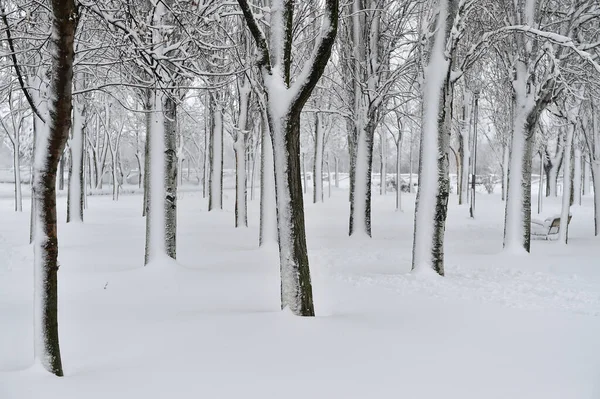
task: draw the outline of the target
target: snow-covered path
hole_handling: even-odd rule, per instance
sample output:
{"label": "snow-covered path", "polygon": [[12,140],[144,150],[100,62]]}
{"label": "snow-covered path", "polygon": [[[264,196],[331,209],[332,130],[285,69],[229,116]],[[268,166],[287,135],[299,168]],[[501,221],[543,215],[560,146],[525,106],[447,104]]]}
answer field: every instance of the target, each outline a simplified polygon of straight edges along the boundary
{"label": "snow-covered path", "polygon": [[[28,368],[32,358],[32,256],[28,241],[28,214],[14,214],[10,200],[0,201],[0,399],[138,398],[195,397],[224,398],[482,398],[596,398],[600,396],[600,244],[593,236],[591,198],[584,198],[584,206],[574,208],[570,243],[567,247],[553,242],[534,242],[530,257],[507,256],[501,253],[503,205],[497,196],[478,197],[478,220],[469,220],[467,207],[459,208],[452,196],[447,233],[447,277],[407,275],[410,265],[414,197],[404,196],[405,213],[394,212],[393,196],[373,197],[373,240],[347,238],[347,191],[338,191],[325,204],[306,204],[308,240],[315,295],[316,319],[297,318],[279,310],[279,280],[276,256],[257,249],[258,202],[249,203],[249,229],[233,229],[233,190],[225,192],[224,212],[206,212],[206,202],[196,193],[185,192],[179,203],[178,264],[158,263],[143,269],[144,226],[139,195],[124,196],[117,204],[107,197],[90,197],[84,226],[59,224],[61,269],[59,273],[60,327],[65,378],[59,379]],[[545,205],[549,212],[559,206],[559,199]],[[64,201],[60,201],[59,220],[64,220]]]}

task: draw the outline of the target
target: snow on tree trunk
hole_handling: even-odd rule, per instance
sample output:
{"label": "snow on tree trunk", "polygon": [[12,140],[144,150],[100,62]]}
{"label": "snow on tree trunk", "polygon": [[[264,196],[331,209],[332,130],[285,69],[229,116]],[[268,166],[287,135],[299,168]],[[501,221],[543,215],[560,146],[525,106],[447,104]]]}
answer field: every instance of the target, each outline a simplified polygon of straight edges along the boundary
{"label": "snow on tree trunk", "polygon": [[34,158],[34,171],[33,196],[35,200],[34,276],[34,351],[35,361],[40,363],[48,371],[58,376],[63,375],[58,332],[58,307],[57,272],[59,267],[58,260],[58,246],[56,204],[56,176],[59,160],[63,152],[68,138],[71,121],[73,65],[75,32],[78,19],[77,9],[73,0],[52,0],[53,26],[50,38],[51,60],[51,77],[48,108],[44,115],[48,127],[37,132],[37,140]]}
{"label": "snow on tree trunk", "polygon": [[[270,104],[269,112],[269,122],[273,143],[275,171],[275,179],[280,256],[281,288],[282,309],[288,307],[295,315],[314,316],[314,309],[307,252],[304,221],[304,211],[300,167],[300,114],[291,115],[289,108],[281,110],[279,105]],[[279,98],[277,94],[282,92],[282,82],[278,82],[273,78],[269,89],[271,98]]]}
{"label": "snow on tree trunk", "polygon": [[387,179],[387,162],[386,164],[387,156],[387,149],[388,145],[386,135],[384,131],[381,131],[380,135],[381,143],[381,148],[380,171],[380,195],[386,195],[387,189],[386,185]]}
{"label": "snow on tree trunk", "polygon": [[324,198],[323,191],[323,181],[322,177],[323,173],[323,165],[324,159],[323,155],[324,149],[324,134],[323,117],[320,113],[316,113],[315,120],[315,136],[314,151],[313,174],[313,203],[322,202]]}
{"label": "snow on tree trunk", "polygon": [[572,172],[571,167],[571,151],[573,142],[573,138],[575,126],[571,125],[567,129],[567,134],[565,146],[565,151],[563,173],[563,181],[562,202],[559,235],[559,241],[565,244],[568,242],[568,221],[570,212],[571,200],[571,176]]}
{"label": "snow on tree trunk", "polygon": [[459,190],[459,204],[465,204],[468,194],[469,163],[470,159],[470,145],[469,143],[471,115],[471,104],[472,100],[470,92],[465,89],[463,96],[462,114],[459,135],[459,150],[461,161],[461,168]]}
{"label": "snow on tree trunk", "polygon": [[574,151],[574,162],[573,179],[573,183],[574,203],[581,206],[582,194],[582,188],[581,184],[582,180],[582,152],[580,148],[576,148]]}
{"label": "snow on tree trunk", "polygon": [[246,142],[245,134],[240,132],[237,137],[234,143],[234,148],[236,164],[236,191],[235,214],[235,227],[247,227],[247,188],[246,183],[247,179],[246,174]]}
{"label": "snow on tree trunk", "polygon": [[578,98],[576,98],[570,103],[565,101],[566,115],[569,124],[567,127],[567,133],[565,147],[563,167],[563,184],[562,203],[559,234],[559,241],[565,244],[568,244],[568,232],[571,201],[571,187],[572,171],[571,160],[575,129],[578,123],[579,111],[583,94],[583,90],[580,86],[578,90]]}
{"label": "snow on tree trunk", "polygon": [[209,154],[210,169],[209,186],[209,201],[208,210],[222,209],[222,204],[223,194],[222,190],[223,166],[223,117],[220,104],[211,97],[212,106],[210,107],[212,112],[212,117]]}
{"label": "snow on tree trunk", "polygon": [[149,144],[148,153],[149,164],[148,173],[148,190],[146,224],[145,266],[150,263],[165,255],[166,253],[165,239],[166,235],[166,224],[164,208],[160,205],[165,197],[165,159],[164,155],[165,149],[165,121],[163,110],[164,94],[157,90],[153,95],[151,106],[152,108],[150,130],[148,140]]}
{"label": "snow on tree trunk", "polygon": [[233,135],[234,139],[234,148],[236,164],[236,190],[235,213],[235,227],[248,227],[247,216],[247,143],[248,134],[247,129],[251,88],[249,80],[242,76],[242,84],[238,85],[239,99],[238,125],[236,130]]}
{"label": "snow on tree trunk", "polygon": [[[145,136],[146,134],[144,149],[144,175],[143,179],[144,183],[143,202],[143,207],[142,216],[145,217],[148,215],[149,206],[150,188],[151,183],[150,179],[151,163],[150,147],[153,118],[152,109],[153,111],[153,100],[154,102],[152,91],[148,90],[145,93],[144,103],[145,119]],[[146,246],[148,246],[149,242],[146,242]]]}
{"label": "snow on tree trunk", "polygon": [[551,196],[556,197],[557,195],[557,187],[558,173],[560,169],[563,162],[564,154],[564,147],[561,142],[557,147],[557,151],[554,157],[548,157],[547,161],[545,165],[546,179],[546,196],[549,197]]}
{"label": "snow on tree trunk", "polygon": [[261,166],[260,221],[259,246],[271,243],[276,245],[278,241],[277,224],[276,195],[275,190],[274,164],[273,155],[273,146],[267,122],[264,117],[261,121]]}
{"label": "snow on tree trunk", "polygon": [[443,0],[439,4],[438,27],[435,35],[428,65],[425,71],[425,82],[423,90],[423,103],[424,107],[419,166],[419,186],[416,203],[413,248],[412,269],[418,272],[428,272],[432,270],[444,276],[443,254],[444,234],[449,192],[449,160],[448,156],[452,100],[452,85],[449,78],[451,61],[445,58],[444,49],[457,10],[456,3]]}
{"label": "snow on tree trunk", "polygon": [[357,133],[355,147],[355,154],[351,155],[351,159],[354,159],[353,183],[351,184],[350,199],[351,206],[350,210],[349,231],[349,236],[367,237],[371,237],[371,199],[372,177],[372,163],[374,139],[375,125],[373,118],[368,118],[366,114],[360,113],[356,113],[362,116],[355,122]]}
{"label": "snow on tree trunk", "polygon": [[591,165],[592,182],[593,186],[594,196],[594,218],[595,236],[600,236],[600,160],[594,160]]}
{"label": "snow on tree trunk", "polygon": [[15,211],[22,212],[22,194],[21,185],[20,162],[20,158],[19,154],[20,152],[20,135],[18,131],[15,131],[14,137],[13,150],[13,162],[14,176],[15,184],[14,182],[15,200]]}
{"label": "snow on tree trunk", "polygon": [[527,73],[527,65],[522,61],[517,61],[516,68],[516,79],[513,83],[515,106],[509,168],[508,186],[505,217],[504,247],[507,251],[514,252],[530,251],[531,194],[532,133],[532,127],[528,121],[535,105],[533,94],[528,92]]}
{"label": "snow on tree trunk", "polygon": [[73,109],[73,119],[72,136],[70,144],[70,149],[71,153],[70,157],[71,161],[69,169],[69,181],[67,203],[67,223],[72,222],[83,222],[84,185],[84,172],[83,168],[84,154],[84,125],[85,117],[84,115],[85,109],[82,104],[75,102]]}
{"label": "snow on tree trunk", "polygon": [[582,194],[585,196],[590,194],[590,171],[591,173],[590,164],[590,159],[589,155],[585,155],[583,158],[583,173]]}
{"label": "snow on tree trunk", "polygon": [[326,163],[328,180],[328,198],[331,198],[331,190],[332,184],[330,162],[330,158],[328,154]]}
{"label": "snow on tree trunk", "polygon": [[[401,194],[401,148],[402,140],[401,136],[396,143],[396,211],[402,211]],[[399,132],[400,135],[403,133]]]}
{"label": "snow on tree trunk", "polygon": [[510,149],[509,151],[510,146],[506,143],[503,147],[503,151],[502,174],[502,201],[506,201],[507,197],[508,187],[508,173],[510,158]]}
{"label": "snow on tree trunk", "polygon": [[165,96],[164,109],[165,126],[164,127],[164,180],[162,183],[164,186],[164,194],[163,198],[164,204],[165,242],[166,255],[176,260],[177,215],[177,178],[178,174],[177,149],[177,105],[173,97],[174,93],[169,96]]}
{"label": "snow on tree trunk", "polygon": [[207,198],[209,191],[209,186],[208,182],[210,181],[210,146],[212,130],[212,103],[211,99],[210,92],[206,92],[206,98],[204,104],[204,150],[203,175],[202,179],[203,189],[203,198]]}
{"label": "snow on tree trunk", "polygon": [[334,175],[335,187],[338,188],[339,188],[339,164],[338,166],[339,160],[337,156],[334,156]]}
{"label": "snow on tree trunk", "polygon": [[[303,108],[320,78],[330,57],[337,32],[338,10],[338,0],[326,0],[320,35],[316,42],[315,49],[290,88],[292,60],[294,2],[289,0],[273,0],[271,4],[270,37],[270,45],[257,22],[247,1],[238,0],[248,26],[254,37],[261,56],[259,63],[261,70],[267,109],[268,122],[272,140],[275,169],[275,180],[281,280],[281,300],[282,308],[289,308],[295,315],[306,316],[315,316],[306,240],[300,157],[300,116]],[[269,55],[272,49],[273,58]]]}

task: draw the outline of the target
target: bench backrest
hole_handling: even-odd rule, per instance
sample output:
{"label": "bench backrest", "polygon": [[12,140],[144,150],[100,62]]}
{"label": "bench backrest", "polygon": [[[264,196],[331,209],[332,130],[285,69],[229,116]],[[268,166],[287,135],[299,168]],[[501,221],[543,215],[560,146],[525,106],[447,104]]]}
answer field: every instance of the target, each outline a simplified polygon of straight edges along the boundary
{"label": "bench backrest", "polygon": [[[553,218],[552,222],[551,222],[548,234],[556,234],[559,232],[560,226],[560,217],[556,217],[558,218]],[[568,223],[570,223],[572,216],[573,215],[569,215],[568,219]]]}

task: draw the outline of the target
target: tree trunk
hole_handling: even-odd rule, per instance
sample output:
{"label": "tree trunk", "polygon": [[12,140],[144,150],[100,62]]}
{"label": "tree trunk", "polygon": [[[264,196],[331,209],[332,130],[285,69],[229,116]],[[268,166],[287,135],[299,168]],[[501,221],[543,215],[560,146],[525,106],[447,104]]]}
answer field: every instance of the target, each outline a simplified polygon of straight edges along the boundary
{"label": "tree trunk", "polygon": [[546,107],[540,104],[535,104],[532,98],[533,94],[528,92],[527,73],[527,65],[522,61],[518,61],[516,67],[516,78],[513,82],[515,107],[513,122],[513,133],[512,137],[505,219],[504,246],[506,250],[516,252],[530,252],[531,212],[531,174],[534,136],[533,131],[541,111]]}
{"label": "tree trunk", "polygon": [[573,139],[575,126],[571,124],[567,128],[567,134],[565,146],[565,152],[563,172],[563,182],[562,203],[559,234],[559,241],[565,244],[568,244],[568,220],[570,212],[571,200],[571,195],[572,173],[571,162]]}
{"label": "tree trunk", "polygon": [[461,168],[459,184],[459,206],[467,202],[468,190],[469,167],[470,155],[470,141],[471,107],[472,100],[469,92],[465,90],[463,97],[462,114],[459,136],[459,151],[461,162]]}
{"label": "tree trunk", "polygon": [[388,145],[386,136],[384,131],[381,131],[380,136],[381,143],[380,174],[380,195],[386,195],[387,191],[386,182],[387,184],[387,162],[386,164],[387,156],[387,149]]}
{"label": "tree trunk", "polygon": [[165,96],[164,118],[164,185],[164,213],[165,249],[167,256],[176,259],[177,216],[177,178],[178,174],[177,149],[177,140],[176,136],[177,128],[177,104],[173,98],[174,92],[170,96]]}
{"label": "tree trunk", "polygon": [[506,201],[507,197],[508,183],[508,171],[509,167],[510,157],[509,145],[505,144],[503,147],[503,151],[502,174],[502,201]]}
{"label": "tree trunk", "polygon": [[277,244],[278,240],[275,184],[273,150],[273,146],[267,121],[264,116],[261,120],[261,168],[260,219],[259,247],[269,243]]}
{"label": "tree trunk", "polygon": [[278,118],[270,108],[269,113],[269,124],[273,142],[274,156],[274,165],[283,166],[275,168],[275,178],[280,255],[282,309],[288,307],[295,315],[314,316],[314,308],[305,233],[304,212],[300,158],[300,111],[290,111]]}
{"label": "tree trunk", "polygon": [[50,45],[52,50],[50,93],[48,97],[51,103],[48,108],[53,112],[44,112],[48,127],[42,132],[38,132],[38,147],[35,155],[34,190],[37,230],[35,236],[34,258],[35,262],[34,277],[35,275],[34,306],[35,321],[34,325],[35,357],[46,370],[58,376],[63,375],[58,332],[58,299],[57,294],[58,248],[56,205],[56,175],[59,161],[67,141],[71,122],[73,62],[74,56],[74,38],[78,18],[77,9],[73,0],[52,0],[53,28]]}
{"label": "tree trunk", "polygon": [[594,231],[595,236],[600,236],[600,161],[594,160],[591,165],[592,182],[593,186],[594,194]]}
{"label": "tree trunk", "polygon": [[452,85],[450,81],[451,61],[445,57],[443,50],[457,11],[457,1],[447,1],[441,3],[439,21],[443,21],[444,30],[439,26],[434,39],[429,65],[436,65],[436,68],[427,68],[423,98],[424,109],[419,162],[419,186],[416,203],[413,248],[412,270],[424,272],[431,269],[440,275],[444,276],[444,235],[450,186],[449,179],[449,142],[451,129],[452,93]]}
{"label": "tree trunk", "polygon": [[[151,156],[150,149],[153,119],[153,93],[148,89],[145,93],[146,97],[144,100],[145,120],[146,136],[144,150],[144,178],[143,207],[142,216],[147,218],[148,214],[150,197],[151,183],[150,175],[151,171]],[[146,237],[148,240],[149,236],[147,233]],[[146,246],[148,246],[149,242],[146,242]]]}
{"label": "tree trunk", "polygon": [[402,141],[401,138],[396,142],[396,211],[402,211],[401,194],[401,155],[401,143]]}
{"label": "tree trunk", "polygon": [[166,129],[164,110],[164,93],[157,91],[152,94],[152,99],[149,104],[153,112],[149,113],[150,117],[150,125],[148,139],[148,151],[149,167],[147,171],[148,177],[148,189],[146,223],[146,233],[144,265],[146,265],[162,256],[166,255],[166,222],[165,215],[166,177],[165,141]]}
{"label": "tree trunk", "polygon": [[354,159],[354,170],[351,177],[353,180],[351,184],[350,199],[351,205],[350,210],[349,231],[349,235],[364,236],[371,237],[371,198],[372,176],[372,165],[375,125],[374,117],[370,117],[363,115],[359,120],[356,127],[357,134],[355,148],[356,153],[351,155],[351,159]]}
{"label": "tree trunk", "polygon": [[339,160],[337,156],[334,156],[334,173],[335,187],[338,188],[339,188],[339,164],[338,166]]}
{"label": "tree trunk", "polygon": [[234,143],[234,147],[236,166],[236,190],[235,213],[235,227],[248,227],[247,216],[247,190],[246,167],[246,135],[242,132],[238,132],[237,137]]}
{"label": "tree trunk", "polygon": [[563,142],[564,138],[562,128],[561,130],[556,150],[554,157],[550,157],[549,151],[546,151],[546,156],[547,158],[544,167],[546,175],[546,197],[552,196],[557,197],[557,187],[558,173],[561,167],[563,161],[564,153],[564,146]]}
{"label": "tree trunk", "polygon": [[585,155],[583,158],[583,174],[582,195],[586,196],[590,194],[590,171],[591,173],[590,164],[590,159],[589,155]]}
{"label": "tree trunk", "polygon": [[22,212],[22,196],[21,185],[20,162],[20,158],[19,154],[20,150],[20,136],[18,131],[16,131],[14,136],[13,151],[13,163],[15,186],[15,212]]}
{"label": "tree trunk", "polygon": [[210,165],[209,192],[209,201],[208,210],[222,209],[223,189],[222,179],[223,177],[223,128],[222,111],[220,105],[211,96],[211,105],[212,117],[209,155]]}
{"label": "tree trunk", "polygon": [[83,222],[84,184],[84,133],[85,109],[83,105],[75,103],[73,110],[73,118],[72,137],[70,147],[71,154],[70,157],[71,160],[69,170],[69,181],[67,201],[67,223],[72,222]]}
{"label": "tree trunk", "polygon": [[322,177],[323,173],[323,165],[324,159],[323,155],[324,147],[324,128],[321,114],[316,112],[315,119],[315,139],[314,148],[313,171],[313,203],[323,202],[324,198],[323,191],[323,181]]}
{"label": "tree trunk", "polygon": [[573,183],[574,203],[581,206],[582,194],[582,153],[581,149],[578,148],[574,150],[574,160],[573,179]]}

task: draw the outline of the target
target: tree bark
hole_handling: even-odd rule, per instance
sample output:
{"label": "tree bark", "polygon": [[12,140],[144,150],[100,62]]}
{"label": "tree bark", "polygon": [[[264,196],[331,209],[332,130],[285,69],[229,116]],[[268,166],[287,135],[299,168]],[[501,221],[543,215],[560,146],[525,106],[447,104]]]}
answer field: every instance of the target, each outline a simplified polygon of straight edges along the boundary
{"label": "tree bark", "polygon": [[324,117],[317,112],[315,116],[315,139],[314,148],[313,171],[313,203],[323,202],[324,198],[323,191],[323,181],[322,177],[323,173],[323,165],[324,159],[323,155],[324,147],[324,128],[322,118]]}
{"label": "tree bark", "polygon": [[209,199],[208,210],[222,209],[223,189],[222,181],[223,175],[223,126],[222,111],[220,106],[211,95],[210,108],[212,116],[209,155],[210,168],[209,189]]}
{"label": "tree bark", "polygon": [[581,206],[582,196],[582,153],[581,149],[577,148],[574,151],[574,160],[573,179],[573,183],[574,203]]}
{"label": "tree bark", "polygon": [[178,174],[177,149],[177,104],[173,98],[174,92],[165,98],[164,111],[164,139],[165,143],[164,154],[164,209],[165,231],[165,249],[167,256],[176,259],[177,216],[177,178]]}
{"label": "tree bark", "polygon": [[67,201],[67,223],[74,222],[83,222],[84,194],[84,167],[83,163],[84,159],[84,137],[85,109],[83,105],[76,103],[73,108],[73,127],[71,131],[72,136],[70,148],[71,154],[70,158],[71,160],[69,168],[69,181]]}
{"label": "tree bark", "polygon": [[36,228],[34,253],[35,265],[35,310],[34,336],[35,340],[35,357],[46,370],[58,376],[63,375],[58,332],[58,294],[57,290],[58,248],[56,205],[56,175],[59,161],[65,147],[71,123],[73,62],[74,56],[74,40],[78,17],[77,8],[73,0],[52,0],[53,26],[50,41],[52,59],[51,64],[52,71],[51,75],[49,102],[49,110],[47,114],[48,128],[43,132],[38,132],[38,146],[35,156],[34,189],[36,216]]}
{"label": "tree bark", "polygon": [[267,243],[272,243],[277,244],[278,240],[275,183],[274,171],[275,169],[273,155],[273,146],[266,116],[261,119],[261,159],[260,212],[260,222],[259,247]]}

